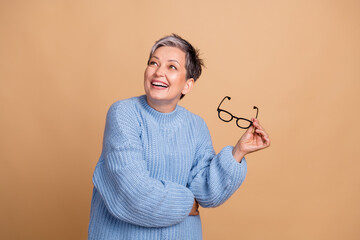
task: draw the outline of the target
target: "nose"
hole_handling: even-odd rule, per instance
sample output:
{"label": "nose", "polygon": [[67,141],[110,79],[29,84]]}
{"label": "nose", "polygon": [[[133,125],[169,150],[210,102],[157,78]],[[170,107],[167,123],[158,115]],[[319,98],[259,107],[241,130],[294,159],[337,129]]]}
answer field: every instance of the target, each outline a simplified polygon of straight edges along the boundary
{"label": "nose", "polygon": [[156,70],[155,74],[157,75],[155,76],[163,77],[165,74],[165,72],[162,66],[159,66]]}

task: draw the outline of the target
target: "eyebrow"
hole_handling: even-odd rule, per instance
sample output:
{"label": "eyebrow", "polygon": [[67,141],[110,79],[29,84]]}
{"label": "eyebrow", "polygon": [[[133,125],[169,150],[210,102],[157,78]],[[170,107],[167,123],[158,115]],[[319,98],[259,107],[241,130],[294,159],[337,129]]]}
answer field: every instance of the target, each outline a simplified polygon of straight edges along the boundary
{"label": "eyebrow", "polygon": [[181,67],[181,64],[176,60],[169,60],[169,62],[175,62],[179,64]]}
{"label": "eyebrow", "polygon": [[[181,67],[181,63],[180,65],[179,61],[170,59],[170,60],[167,61],[170,62],[175,62],[179,64]],[[158,60],[160,59],[156,56],[154,54],[152,57],[157,59]]]}

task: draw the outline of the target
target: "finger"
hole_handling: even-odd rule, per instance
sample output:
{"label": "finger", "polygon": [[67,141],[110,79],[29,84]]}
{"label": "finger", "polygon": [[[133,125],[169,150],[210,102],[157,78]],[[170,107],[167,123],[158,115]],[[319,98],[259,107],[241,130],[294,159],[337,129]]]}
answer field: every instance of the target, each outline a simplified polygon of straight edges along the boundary
{"label": "finger", "polygon": [[266,132],[260,129],[256,129],[256,133],[260,135],[261,137],[262,142],[263,140],[264,145],[268,146],[270,145],[270,141],[269,137],[266,133]]}
{"label": "finger", "polygon": [[260,125],[260,124],[258,119],[254,119],[253,124],[256,128],[263,130],[265,129]]}
{"label": "finger", "polygon": [[264,130],[257,128],[256,128],[255,132],[263,137],[267,136],[267,134]]}
{"label": "finger", "polygon": [[256,128],[260,131],[258,132],[261,133],[263,137],[269,139],[269,135],[267,133],[264,129]]}
{"label": "finger", "polygon": [[245,134],[248,133],[253,133],[254,131],[254,126],[252,123],[251,126],[246,130]]}
{"label": "finger", "polygon": [[268,134],[264,131],[265,130],[259,129],[258,128],[254,131],[261,136],[263,138],[269,138]]}

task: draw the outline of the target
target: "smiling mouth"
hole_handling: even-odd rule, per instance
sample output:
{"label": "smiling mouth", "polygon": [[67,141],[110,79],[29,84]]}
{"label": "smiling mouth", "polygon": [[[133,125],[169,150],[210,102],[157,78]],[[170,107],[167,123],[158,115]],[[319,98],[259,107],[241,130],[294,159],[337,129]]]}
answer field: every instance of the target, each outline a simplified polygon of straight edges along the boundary
{"label": "smiling mouth", "polygon": [[164,88],[168,88],[168,85],[162,82],[154,81],[152,81],[151,84],[152,86]]}

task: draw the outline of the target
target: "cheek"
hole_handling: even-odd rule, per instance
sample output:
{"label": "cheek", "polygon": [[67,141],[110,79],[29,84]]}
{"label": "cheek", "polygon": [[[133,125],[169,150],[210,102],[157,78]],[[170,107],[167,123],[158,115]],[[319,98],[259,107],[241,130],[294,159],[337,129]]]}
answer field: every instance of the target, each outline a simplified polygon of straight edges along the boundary
{"label": "cheek", "polygon": [[145,69],[145,73],[148,73],[156,71],[155,70],[155,68],[150,66],[147,66]]}
{"label": "cheek", "polygon": [[146,69],[144,72],[144,85],[147,86],[149,81],[149,71]]}
{"label": "cheek", "polygon": [[149,70],[147,67],[144,72],[144,75],[145,79],[147,75],[148,77]]}
{"label": "cheek", "polygon": [[186,77],[184,74],[180,73],[177,73],[179,74],[174,74],[172,77],[173,81],[177,83],[178,84],[183,84],[186,80],[185,81]]}

